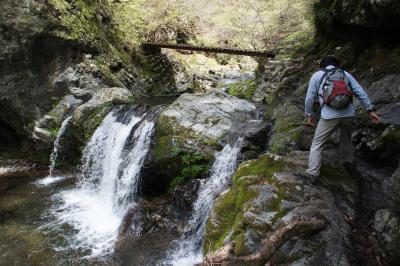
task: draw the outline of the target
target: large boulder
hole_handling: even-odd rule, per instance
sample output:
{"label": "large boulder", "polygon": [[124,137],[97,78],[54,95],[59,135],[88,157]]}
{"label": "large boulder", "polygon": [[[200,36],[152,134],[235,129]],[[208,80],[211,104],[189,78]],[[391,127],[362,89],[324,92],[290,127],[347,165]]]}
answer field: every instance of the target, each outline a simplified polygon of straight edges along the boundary
{"label": "large boulder", "polygon": [[376,106],[377,112],[382,118],[382,122],[388,124],[396,125],[400,125],[400,75],[398,74],[396,75],[390,75],[386,76],[379,80],[371,84],[366,90],[371,100]]}
{"label": "large boulder", "polygon": [[219,150],[225,142],[238,137],[251,137],[261,132],[265,125],[262,121],[257,119],[257,110],[256,105],[221,92],[214,92],[203,95],[183,94],[172,104],[163,110],[157,122],[154,144],[149,161],[144,170],[144,193],[163,193],[167,187],[171,193],[176,186],[182,185],[192,179],[200,178],[206,174],[215,151]]}
{"label": "large boulder", "polygon": [[226,263],[222,265],[262,265],[266,264],[291,265],[350,265],[348,250],[350,243],[350,226],[346,221],[354,217],[354,199],[356,191],[355,184],[343,168],[336,169],[331,166],[324,167],[321,176],[322,186],[315,186],[294,173],[305,166],[304,156],[293,156],[286,158],[271,154],[264,154],[258,159],[242,163],[233,178],[233,186],[218,198],[208,222],[204,251],[217,251],[209,255],[204,262]]}

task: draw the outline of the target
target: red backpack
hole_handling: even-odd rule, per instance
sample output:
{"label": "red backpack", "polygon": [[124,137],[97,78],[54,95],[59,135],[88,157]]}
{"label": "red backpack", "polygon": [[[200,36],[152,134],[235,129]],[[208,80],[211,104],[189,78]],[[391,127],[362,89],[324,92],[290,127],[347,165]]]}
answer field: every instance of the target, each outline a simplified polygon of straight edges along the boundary
{"label": "red backpack", "polygon": [[[342,109],[348,106],[352,102],[353,96],[351,86],[343,70],[334,68],[334,69],[325,70],[325,73],[321,80],[320,84],[318,87],[318,91],[321,85],[323,86],[323,93],[322,97],[323,99],[323,103],[336,109]],[[325,82],[322,84],[322,83],[325,78]]]}

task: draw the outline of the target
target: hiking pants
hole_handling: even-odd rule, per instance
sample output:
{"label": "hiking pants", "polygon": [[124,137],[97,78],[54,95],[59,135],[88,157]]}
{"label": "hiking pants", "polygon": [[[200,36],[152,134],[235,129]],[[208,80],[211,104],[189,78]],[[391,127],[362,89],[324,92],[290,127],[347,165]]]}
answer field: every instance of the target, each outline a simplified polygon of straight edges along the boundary
{"label": "hiking pants", "polygon": [[310,150],[309,160],[307,172],[312,175],[319,176],[320,172],[321,163],[322,157],[322,153],[326,142],[336,129],[340,130],[339,131],[339,140],[340,158],[343,163],[348,162],[353,164],[354,158],[352,145],[351,138],[352,117],[344,117],[346,118],[323,119],[321,118],[318,124],[312,143]]}

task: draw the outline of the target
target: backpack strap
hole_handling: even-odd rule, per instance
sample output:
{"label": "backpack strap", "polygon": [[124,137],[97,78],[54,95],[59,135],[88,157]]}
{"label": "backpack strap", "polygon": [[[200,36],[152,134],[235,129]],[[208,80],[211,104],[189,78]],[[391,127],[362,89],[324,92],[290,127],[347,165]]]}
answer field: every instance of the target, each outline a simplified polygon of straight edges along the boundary
{"label": "backpack strap", "polygon": [[[324,73],[319,82],[318,83],[317,89],[316,90],[316,94],[319,102],[320,95],[319,97],[319,90],[324,80],[330,72],[331,73],[336,72],[337,68],[333,68],[331,69],[323,69]],[[324,105],[324,102],[321,107],[322,109]]]}
{"label": "backpack strap", "polygon": [[319,79],[318,85],[316,89],[316,95],[318,99],[320,98],[319,95],[319,90],[321,86],[329,71],[330,70],[324,69],[324,71],[323,69],[324,73],[320,80]]}

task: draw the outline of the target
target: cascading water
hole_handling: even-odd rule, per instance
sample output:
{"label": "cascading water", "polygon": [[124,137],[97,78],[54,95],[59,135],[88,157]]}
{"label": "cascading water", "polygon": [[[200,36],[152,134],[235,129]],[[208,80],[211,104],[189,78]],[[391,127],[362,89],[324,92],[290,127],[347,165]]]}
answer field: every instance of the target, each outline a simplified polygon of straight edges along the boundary
{"label": "cascading water", "polygon": [[171,249],[167,264],[183,266],[192,265],[201,262],[203,255],[202,257],[201,247],[204,239],[206,223],[214,203],[215,198],[228,187],[231,177],[235,171],[237,164],[238,157],[241,148],[242,138],[240,138],[232,145],[226,145],[223,150],[217,153],[215,157],[215,161],[211,169],[211,174],[209,178],[202,181],[199,191],[198,197],[194,203],[192,216],[189,222],[189,228],[177,243],[177,247]]}
{"label": "cascading water", "polygon": [[64,135],[66,132],[72,117],[73,116],[69,116],[63,121],[59,130],[57,134],[56,140],[54,142],[53,150],[50,156],[49,176],[46,177],[35,182],[36,185],[41,186],[46,186],[52,184],[61,180],[65,178],[62,176],[54,176],[54,172],[55,170],[56,164],[61,146],[61,140]]}
{"label": "cascading water", "polygon": [[53,177],[59,150],[61,143],[61,138],[64,134],[66,131],[72,116],[67,117],[62,123],[57,135],[56,139],[54,143],[53,152],[51,153],[50,160],[51,163],[49,169],[49,173],[51,177],[52,175]]}
{"label": "cascading water", "polygon": [[89,257],[97,257],[106,255],[112,252],[114,243],[125,212],[134,202],[137,192],[140,170],[150,147],[151,137],[154,131],[154,122],[146,120],[146,113],[136,117],[134,108],[127,110],[124,108],[111,112],[106,116],[91,138],[83,152],[80,180],[76,188],[71,190],[65,191],[56,196],[55,201],[61,203],[52,210],[57,219],[54,225],[61,231],[65,231],[65,225],[72,227],[72,232],[63,232],[69,234],[66,238],[68,242],[65,248],[81,249],[89,252]]}

